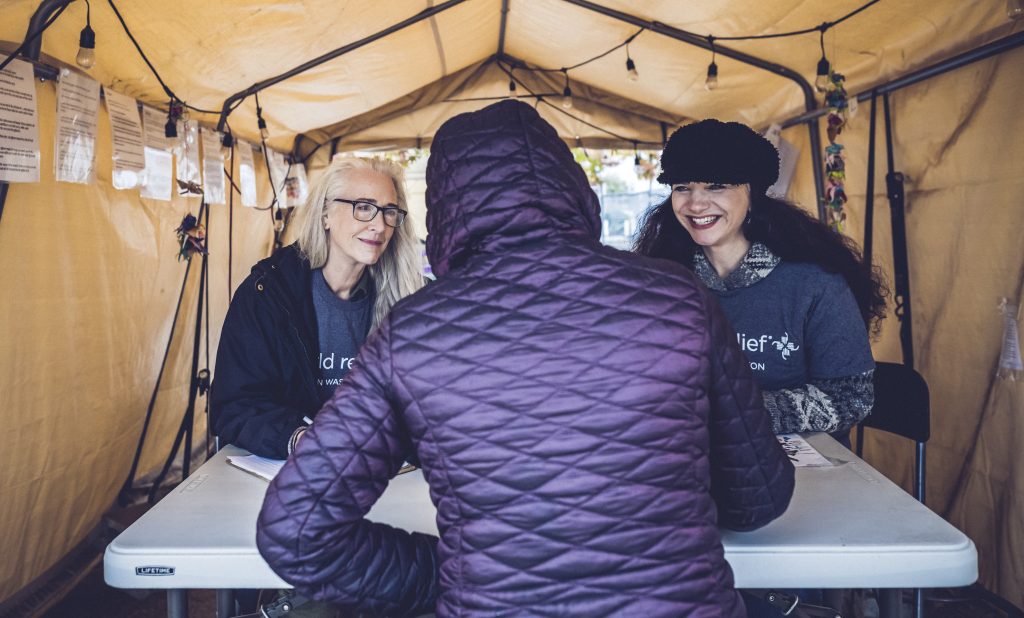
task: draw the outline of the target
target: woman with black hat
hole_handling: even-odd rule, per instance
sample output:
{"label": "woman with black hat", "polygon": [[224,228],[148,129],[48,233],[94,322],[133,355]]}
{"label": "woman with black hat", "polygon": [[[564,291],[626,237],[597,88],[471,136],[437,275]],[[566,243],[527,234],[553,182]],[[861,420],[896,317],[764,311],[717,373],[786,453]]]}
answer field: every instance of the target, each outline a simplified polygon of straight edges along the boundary
{"label": "woman with black hat", "polygon": [[642,254],[673,260],[691,269],[716,294],[759,381],[776,433],[827,431],[849,446],[849,430],[870,412],[873,402],[873,362],[868,337],[884,314],[886,289],[879,276],[864,265],[855,244],[793,205],[765,194],[778,177],[779,157],[773,145],[744,124],[707,119],[681,128],[672,135],[661,157],[662,172],[658,180],[673,187],[669,198],[649,210],[641,224],[634,250]]}

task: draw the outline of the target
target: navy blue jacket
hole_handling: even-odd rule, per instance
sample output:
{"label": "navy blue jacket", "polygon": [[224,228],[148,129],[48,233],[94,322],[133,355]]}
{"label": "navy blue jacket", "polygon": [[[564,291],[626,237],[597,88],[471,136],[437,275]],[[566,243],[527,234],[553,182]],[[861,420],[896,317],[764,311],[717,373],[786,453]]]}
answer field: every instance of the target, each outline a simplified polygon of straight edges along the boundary
{"label": "navy blue jacket", "polygon": [[211,393],[210,421],[214,433],[220,437],[222,444],[230,443],[262,456],[283,459],[287,457],[287,444],[294,431],[304,424],[303,416],[313,417],[324,402],[316,385],[318,345],[316,319],[311,292],[312,271],[307,261],[301,257],[294,244],[257,263],[235,293],[223,325]]}

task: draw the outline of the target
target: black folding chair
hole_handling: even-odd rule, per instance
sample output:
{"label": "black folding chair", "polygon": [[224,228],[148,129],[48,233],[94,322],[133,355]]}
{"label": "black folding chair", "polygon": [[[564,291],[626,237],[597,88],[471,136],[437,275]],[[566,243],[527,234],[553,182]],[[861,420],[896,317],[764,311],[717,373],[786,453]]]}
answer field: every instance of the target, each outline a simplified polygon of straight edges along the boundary
{"label": "black folding chair", "polygon": [[[927,383],[919,373],[909,366],[894,363],[878,362],[874,374],[875,401],[872,412],[857,428],[857,441],[856,452],[859,458],[863,455],[864,427],[885,431],[915,441],[915,468],[913,484],[913,496],[923,504],[925,499],[926,443],[930,436],[930,399]],[[914,590],[914,614],[916,618],[923,618],[923,599],[921,590]],[[889,605],[896,602],[897,613],[899,605],[899,590],[884,595],[880,602]]]}

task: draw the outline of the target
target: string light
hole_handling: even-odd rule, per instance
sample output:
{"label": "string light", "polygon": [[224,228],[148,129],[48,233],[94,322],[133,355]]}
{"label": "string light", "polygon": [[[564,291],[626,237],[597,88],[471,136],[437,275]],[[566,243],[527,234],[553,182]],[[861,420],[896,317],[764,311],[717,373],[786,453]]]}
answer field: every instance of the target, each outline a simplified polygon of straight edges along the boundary
{"label": "string light", "polygon": [[95,33],[91,27],[91,8],[88,0],[86,0],[87,10],[87,22],[80,34],[80,47],[76,57],[76,63],[82,68],[87,70],[93,67],[95,63]]}
{"label": "string light", "polygon": [[568,71],[563,71],[565,78],[565,85],[562,96],[561,105],[564,109],[571,109],[574,105],[572,92],[569,85]]}
{"label": "string light", "polygon": [[705,85],[706,90],[710,91],[716,89],[718,85],[718,68],[715,61],[716,53],[715,55],[714,36],[708,36],[708,40],[712,51],[712,60],[708,67],[706,76]]}
{"label": "string light", "polygon": [[822,56],[818,62],[816,72],[815,87],[819,92],[823,92],[827,90],[829,84],[830,64],[826,57],[824,43],[824,35],[828,28],[827,22],[820,27],[820,44]]}
{"label": "string light", "polygon": [[631,81],[635,82],[639,80],[639,74],[636,68],[635,62],[634,62],[629,53],[629,48],[627,43],[626,48],[627,59],[626,62],[627,78]]}
{"label": "string light", "polygon": [[1016,20],[1024,18],[1024,0],[1007,0],[1006,9],[1007,17]]}

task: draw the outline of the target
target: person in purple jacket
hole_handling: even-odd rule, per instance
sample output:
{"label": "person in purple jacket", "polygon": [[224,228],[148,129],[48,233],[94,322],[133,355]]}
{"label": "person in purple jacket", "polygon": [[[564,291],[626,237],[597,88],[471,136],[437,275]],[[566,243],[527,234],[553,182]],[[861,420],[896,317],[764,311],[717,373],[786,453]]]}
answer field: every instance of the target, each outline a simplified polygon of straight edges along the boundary
{"label": "person in purple jacket", "polygon": [[[427,251],[437,281],[398,303],[365,345],[351,374],[323,409],[268,490],[257,526],[257,545],[271,568],[303,594],[367,615],[408,617],[435,610],[437,616],[665,617],[746,615],[721,543],[719,526],[746,531],[762,526],[786,511],[794,486],[794,470],[775,439],[756,383],[715,299],[686,267],[601,246],[599,204],[569,149],[532,107],[510,99],[448,120],[434,137],[427,172]],[[437,510],[438,538],[371,522],[364,517],[410,454],[419,460]]]}

